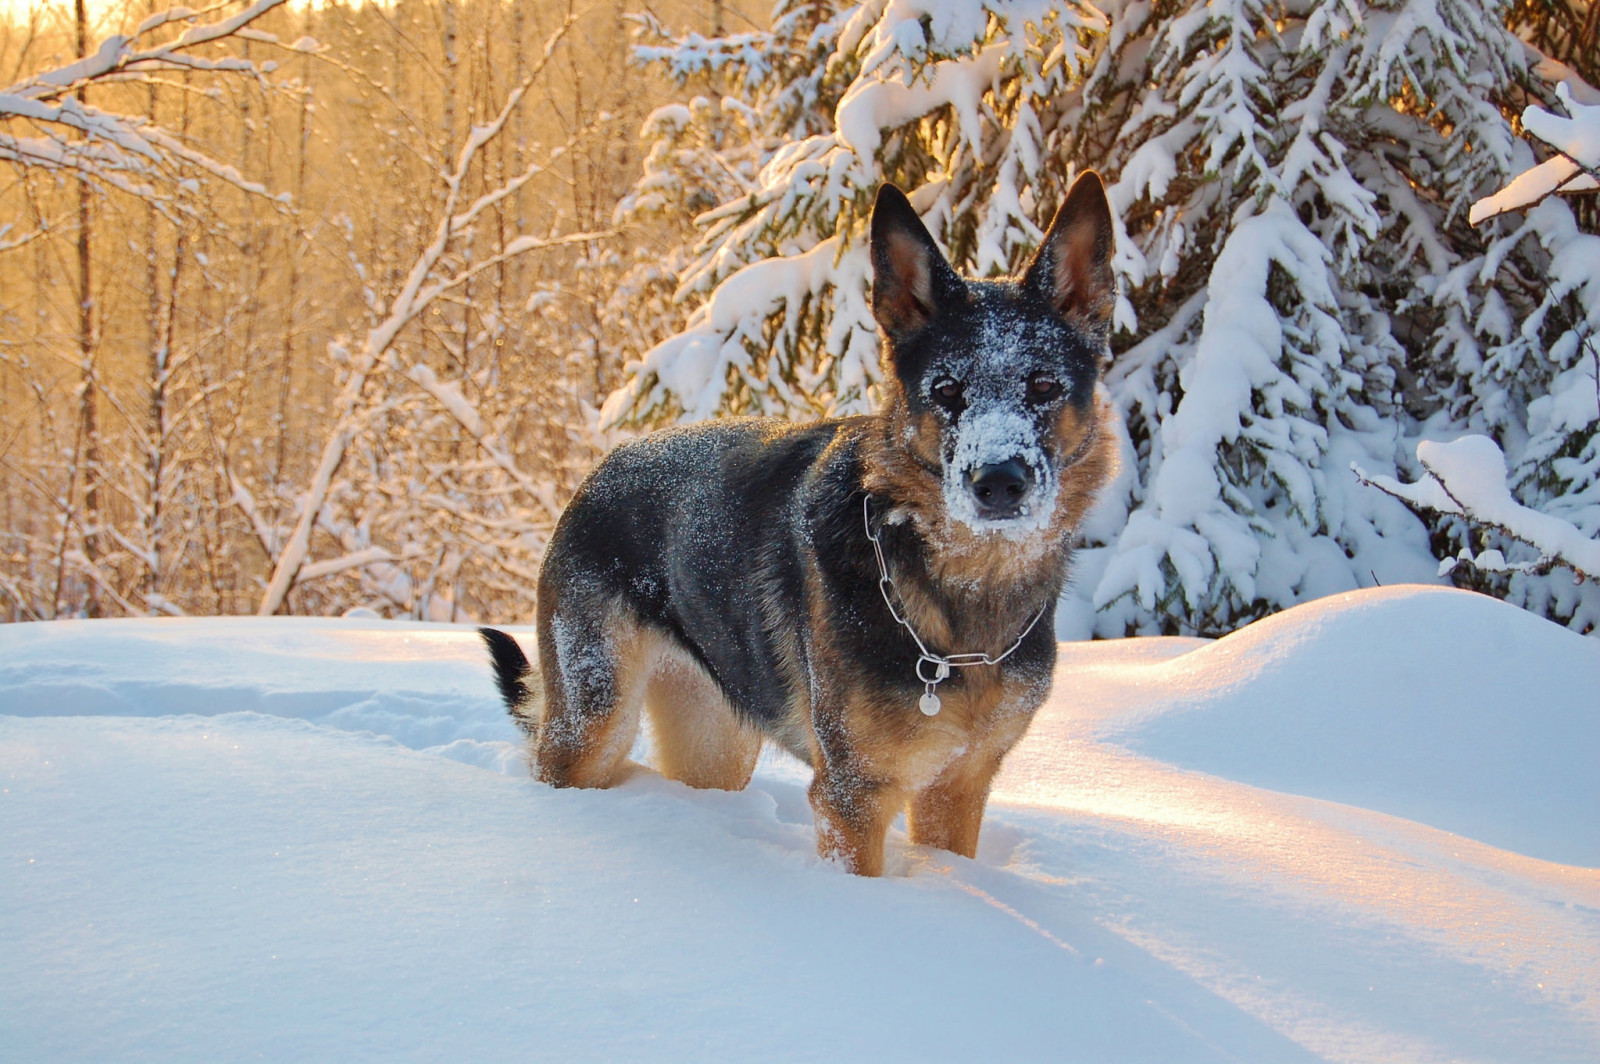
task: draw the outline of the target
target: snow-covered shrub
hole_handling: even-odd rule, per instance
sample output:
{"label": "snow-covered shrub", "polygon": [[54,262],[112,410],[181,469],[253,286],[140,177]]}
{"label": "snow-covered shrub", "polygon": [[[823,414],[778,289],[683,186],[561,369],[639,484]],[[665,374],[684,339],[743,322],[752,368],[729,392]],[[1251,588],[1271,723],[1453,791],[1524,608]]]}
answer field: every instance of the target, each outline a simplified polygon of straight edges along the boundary
{"label": "snow-covered shrub", "polygon": [[1575,505],[1593,483],[1592,429],[1572,431],[1585,414],[1561,398],[1586,371],[1577,355],[1579,323],[1600,324],[1591,241],[1557,200],[1486,241],[1467,224],[1467,206],[1533,160],[1507,118],[1520,94],[1544,91],[1496,4],[1475,0],[1317,0],[1293,6],[1261,0],[1116,0],[1097,6],[1054,0],[871,0],[865,3],[779,0],[771,33],[667,42],[644,53],[681,77],[724,77],[731,97],[656,120],[657,152],[633,205],[699,215],[674,270],[682,326],[640,356],[603,410],[609,421],[647,424],[747,411],[799,417],[866,410],[878,375],[876,335],[866,296],[865,220],[878,182],[899,182],[959,268],[980,276],[1010,272],[1026,258],[1072,177],[1087,167],[1103,172],[1119,220],[1117,338],[1107,385],[1122,415],[1126,474],[1092,519],[1076,589],[1078,631],[1218,632],[1302,600],[1366,584],[1436,578],[1430,536],[1448,535],[1353,476],[1352,462],[1383,476],[1410,469],[1416,439],[1487,430],[1503,443],[1522,477],[1549,481],[1534,505]]}

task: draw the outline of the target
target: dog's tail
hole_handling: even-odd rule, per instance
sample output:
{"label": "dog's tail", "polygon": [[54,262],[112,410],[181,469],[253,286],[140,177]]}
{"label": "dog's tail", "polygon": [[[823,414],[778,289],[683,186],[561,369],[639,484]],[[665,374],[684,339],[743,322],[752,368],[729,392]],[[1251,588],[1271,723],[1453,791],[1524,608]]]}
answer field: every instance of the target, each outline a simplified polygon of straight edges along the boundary
{"label": "dog's tail", "polygon": [[537,673],[514,638],[496,629],[484,627],[477,630],[491,656],[497,685],[515,724],[531,739],[536,733],[542,710]]}

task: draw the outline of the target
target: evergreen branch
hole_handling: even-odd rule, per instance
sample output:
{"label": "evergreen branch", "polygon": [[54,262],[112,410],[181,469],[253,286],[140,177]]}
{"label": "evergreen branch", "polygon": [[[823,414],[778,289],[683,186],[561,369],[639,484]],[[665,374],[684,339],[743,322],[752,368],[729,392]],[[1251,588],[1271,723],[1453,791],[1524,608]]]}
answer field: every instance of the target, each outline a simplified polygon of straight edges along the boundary
{"label": "evergreen branch", "polygon": [[1417,456],[1427,475],[1410,486],[1389,477],[1368,474],[1354,463],[1351,467],[1359,481],[1412,506],[1459,517],[1540,551],[1540,565],[1546,559],[1572,570],[1580,581],[1600,578],[1600,540],[1591,539],[1569,522],[1522,505],[1513,498],[1506,483],[1504,457],[1498,446],[1485,436],[1465,436],[1449,444],[1425,442],[1418,445]]}

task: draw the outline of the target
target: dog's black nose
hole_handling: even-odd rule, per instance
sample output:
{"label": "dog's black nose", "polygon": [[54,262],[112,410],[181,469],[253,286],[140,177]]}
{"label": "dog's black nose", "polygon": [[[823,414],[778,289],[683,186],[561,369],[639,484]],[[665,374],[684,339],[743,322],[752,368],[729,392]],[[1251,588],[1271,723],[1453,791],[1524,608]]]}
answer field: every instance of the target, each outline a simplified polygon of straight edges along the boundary
{"label": "dog's black nose", "polygon": [[1032,480],[1031,472],[1021,460],[1014,458],[1001,463],[979,466],[969,470],[967,476],[968,488],[976,501],[979,512],[984,518],[1001,519],[1017,516],[1020,512],[1022,501],[1030,488]]}

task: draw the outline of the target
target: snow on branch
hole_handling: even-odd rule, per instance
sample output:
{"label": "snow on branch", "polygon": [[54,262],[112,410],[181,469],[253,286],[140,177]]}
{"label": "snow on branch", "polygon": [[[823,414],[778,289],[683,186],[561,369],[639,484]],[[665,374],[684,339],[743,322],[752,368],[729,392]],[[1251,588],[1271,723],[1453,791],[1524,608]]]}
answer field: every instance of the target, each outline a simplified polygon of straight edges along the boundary
{"label": "snow on branch", "polygon": [[[216,22],[190,26],[174,39],[138,48],[140,40],[173,23],[193,23],[201,17],[220,9],[222,5],[197,12],[182,6],[152,15],[132,34],[108,36],[92,54],[64,66],[36,74],[8,89],[7,93],[30,99],[55,99],[93,83],[120,75],[177,69],[257,72],[256,66],[250,61],[232,57],[212,59],[190,54],[188,50],[237,36],[268,43],[277,43],[277,36],[244,29],[287,0],[259,0],[235,15]],[[316,42],[298,41],[289,47],[297,51],[315,51]]]}
{"label": "snow on branch", "polygon": [[[1370,476],[1357,466],[1351,465],[1360,480],[1410,505],[1463,518],[1475,524],[1490,527],[1512,539],[1528,544],[1541,552],[1538,561],[1524,565],[1508,564],[1499,550],[1487,550],[1474,559],[1463,550],[1463,559],[1492,572],[1545,572],[1556,565],[1572,569],[1580,579],[1600,579],[1600,540],[1590,539],[1569,521],[1525,507],[1514,499],[1507,484],[1503,453],[1494,441],[1485,436],[1469,435],[1448,443],[1425,441],[1417,445],[1417,456],[1427,475],[1409,486],[1387,476]],[[1446,559],[1441,566],[1441,574],[1454,568],[1456,559]]]}
{"label": "snow on branch", "polygon": [[296,582],[302,584],[317,579],[338,574],[354,569],[383,564],[391,564],[409,561],[421,555],[421,549],[413,545],[397,554],[379,546],[371,546],[351,552],[340,557],[302,566]]}
{"label": "snow on branch", "polygon": [[1563,117],[1531,105],[1523,112],[1522,123],[1527,134],[1547,145],[1557,153],[1553,157],[1520,174],[1501,190],[1474,203],[1469,212],[1469,223],[1477,225],[1502,214],[1532,206],[1552,194],[1600,189],[1600,105],[1579,104],[1573,97],[1568,84],[1556,85],[1556,94],[1571,117]]}
{"label": "snow on branch", "polygon": [[[665,404],[672,396],[682,405],[684,418],[696,421],[714,416],[724,400],[723,390],[730,371],[747,376],[754,391],[773,392],[792,409],[807,401],[782,378],[753,363],[750,351],[766,342],[763,332],[769,314],[788,309],[790,329],[805,301],[825,296],[831,286],[839,306],[835,320],[849,331],[837,342],[864,367],[878,352],[865,293],[870,264],[864,246],[842,253],[836,236],[802,253],[750,263],[717,287],[710,298],[698,308],[685,329],[645,353],[640,364],[629,364],[630,381],[607,398],[601,412],[601,424],[618,424],[652,405]],[[845,388],[863,392],[868,381],[862,371],[843,378]]]}
{"label": "snow on branch", "polygon": [[[150,16],[133,34],[109,36],[89,55],[59,67],[43,71],[0,90],[0,159],[47,170],[72,172],[103,185],[153,201],[165,200],[161,187],[179,188],[183,169],[198,169],[251,194],[270,195],[265,186],[248,180],[234,168],[194,150],[149,116],[119,113],[91,105],[79,98],[83,91],[98,84],[124,83],[175,70],[263,77],[272,67],[235,56],[199,56],[193,49],[235,38],[277,44],[276,36],[251,28],[251,24],[287,0],[258,0],[238,13],[215,22],[195,23],[218,8],[197,12],[181,7]],[[296,52],[316,52],[320,46],[306,38],[283,47]],[[150,38],[173,25],[188,25],[180,34],[159,42]]]}
{"label": "snow on branch", "polygon": [[[419,362],[402,371],[411,381],[437,401],[473,438],[489,458],[515,481],[522,490],[540,502],[552,519],[559,517],[560,509],[555,500],[552,484],[537,482],[519,467],[508,446],[486,426],[475,406],[464,396],[458,383],[440,381],[430,367]],[[547,243],[532,246],[551,246]]]}

